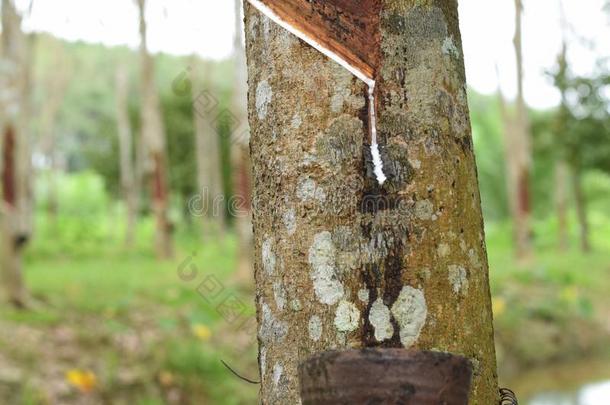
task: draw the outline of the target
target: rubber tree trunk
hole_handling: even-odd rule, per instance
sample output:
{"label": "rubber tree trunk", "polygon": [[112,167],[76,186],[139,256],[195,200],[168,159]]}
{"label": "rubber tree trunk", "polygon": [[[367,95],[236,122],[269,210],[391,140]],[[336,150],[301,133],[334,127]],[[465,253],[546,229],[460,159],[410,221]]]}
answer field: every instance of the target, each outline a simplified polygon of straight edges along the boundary
{"label": "rubber tree trunk", "polygon": [[129,120],[128,101],[129,84],[127,71],[125,65],[118,65],[116,75],[116,101],[117,129],[119,141],[120,165],[120,176],[122,192],[126,207],[125,247],[129,248],[133,247],[135,240],[135,236],[137,221],[138,198],[134,171],[133,152],[133,138]]}
{"label": "rubber tree trunk", "polygon": [[145,17],[145,0],[137,0],[140,13],[140,29],[141,43],[140,47],[141,69],[141,114],[142,140],[145,144],[146,154],[145,170],[149,176],[151,191],[152,206],[156,221],[155,248],[157,254],[160,259],[167,259],[173,257],[172,226],[168,216],[169,203],[168,168],[166,146],[165,129],[162,118],[159,96],[155,85],[154,70],[154,60],[147,49],[147,29]]}
{"label": "rubber tree trunk", "polygon": [[387,180],[381,188],[368,164],[369,125],[366,86],[341,67],[258,13],[252,6],[246,6],[246,28],[249,84],[249,109],[254,181],[254,230],[261,399],[263,404],[299,404],[297,365],[314,353],[341,348],[382,347],[433,349],[464,355],[472,360],[475,370],[470,403],[484,405],[498,404],[495,354],[486,249],[467,101],[462,47],[455,0],[433,0],[429,1],[385,0],[382,4],[380,31],[381,64],[378,82],[378,128]]}
{"label": "rubber tree trunk", "polygon": [[206,101],[208,97],[212,97],[212,91],[208,77],[211,73],[210,65],[201,63],[197,58],[193,58],[191,71],[193,87],[193,112],[195,132],[195,140],[198,188],[202,199],[202,227],[204,237],[212,239],[224,234],[225,228],[225,214],[223,201],[222,175],[220,141],[215,121],[217,111],[210,111]]}
{"label": "rubber tree trunk", "polygon": [[524,98],[523,81],[522,22],[522,16],[523,8],[521,0],[515,0],[515,16],[516,26],[514,40],[517,74],[517,89],[516,108],[512,133],[507,135],[514,138],[508,142],[512,143],[509,174],[512,190],[511,195],[513,200],[511,204],[513,210],[514,230],[517,257],[523,258],[531,255],[532,251],[530,220],[531,207],[529,181],[531,165],[531,152],[528,113]]}
{"label": "rubber tree trunk", "polygon": [[587,214],[587,203],[585,194],[582,187],[582,173],[580,169],[576,168],[574,171],[572,178],[572,183],[576,209],[577,217],[579,228],[580,242],[580,246],[583,253],[587,253],[591,252],[591,246],[589,238],[589,226]]}
{"label": "rubber tree trunk", "polygon": [[30,142],[28,128],[30,107],[29,102],[31,79],[30,56],[27,39],[21,29],[21,18],[11,0],[2,0],[2,51],[0,62],[5,71],[0,79],[0,84],[5,92],[0,107],[1,163],[2,198],[0,202],[2,234],[0,265],[3,282],[9,301],[19,308],[27,304],[28,296],[23,278],[22,252],[31,235],[31,210],[32,204]]}
{"label": "rubber tree trunk", "polygon": [[232,144],[233,180],[236,203],[232,205],[237,209],[233,212],[238,240],[238,258],[236,276],[237,283],[251,289],[254,283],[253,268],[254,251],[252,227],[252,174],[249,144],[250,138],[250,129],[248,124],[247,103],[247,78],[246,57],[243,40],[242,0],[234,0],[235,24],[234,49],[234,71],[235,77],[234,81],[232,111],[236,119],[232,131]]}

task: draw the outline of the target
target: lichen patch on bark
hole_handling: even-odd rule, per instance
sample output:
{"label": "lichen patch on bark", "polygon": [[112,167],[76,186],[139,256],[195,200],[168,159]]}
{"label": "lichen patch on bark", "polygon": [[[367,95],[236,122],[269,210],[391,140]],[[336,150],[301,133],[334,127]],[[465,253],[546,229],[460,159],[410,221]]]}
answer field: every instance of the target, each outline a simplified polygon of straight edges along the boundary
{"label": "lichen patch on bark", "polygon": [[291,125],[291,127],[292,129],[297,130],[301,127],[302,123],[302,119],[300,115],[297,113],[296,112],[292,118]]}
{"label": "lichen patch on bark", "polygon": [[270,307],[266,303],[262,303],[262,320],[259,332],[259,338],[265,343],[275,343],[283,341],[288,331],[288,323],[281,321],[275,317]]}
{"label": "lichen patch on bark", "polygon": [[381,342],[392,337],[394,333],[394,329],[390,319],[391,318],[390,309],[384,304],[382,299],[378,298],[372,305],[369,314],[369,321],[374,328],[375,339],[379,342]]}
{"label": "lichen patch on bark", "polygon": [[256,107],[258,118],[262,120],[266,118],[268,110],[268,107],[271,102],[273,94],[272,89],[267,80],[262,80],[258,85],[256,92]]}
{"label": "lichen patch on bark", "polygon": [[271,275],[274,274],[276,265],[276,256],[272,249],[273,249],[273,241],[270,237],[263,242],[261,251],[263,267],[267,275]]}
{"label": "lichen patch on bark", "polygon": [[352,303],[344,300],[340,302],[337,308],[334,322],[335,326],[339,332],[351,332],[357,329],[359,325],[360,321],[360,312],[356,306]]}
{"label": "lichen patch on bark", "polygon": [[315,315],[313,315],[310,319],[308,323],[308,328],[310,339],[316,342],[320,340],[322,333],[323,329],[322,322],[319,316]]}
{"label": "lichen patch on bark", "polygon": [[370,295],[369,290],[365,288],[366,289],[359,289],[357,295],[360,301],[364,303],[364,304],[368,304]]}
{"label": "lichen patch on bark", "polygon": [[440,243],[437,249],[437,250],[439,257],[443,258],[448,256],[450,253],[451,252],[450,247],[447,243]]}
{"label": "lichen patch on bark", "polygon": [[276,306],[278,310],[283,311],[284,309],[285,304],[286,300],[286,292],[284,288],[283,283],[280,281],[275,281],[273,285],[273,289]]}
{"label": "lichen patch on bark", "polygon": [[283,215],[283,221],[288,235],[292,235],[295,233],[296,229],[296,215],[295,210],[291,208],[291,209],[286,210]]}
{"label": "lichen patch on bark", "polygon": [[400,339],[403,346],[407,348],[412,346],[417,340],[426,321],[428,311],[425,298],[423,292],[410,286],[404,286],[401,291],[396,301],[393,305],[391,311],[399,326]]}
{"label": "lichen patch on bark", "polygon": [[297,196],[302,202],[308,201],[315,200],[321,203],[326,202],[326,194],[322,188],[317,185],[316,181],[309,177],[305,177],[299,180],[297,187]]}
{"label": "lichen patch on bark", "polygon": [[453,292],[457,294],[460,293],[467,294],[469,285],[467,270],[463,266],[455,265],[450,265],[448,269],[448,278],[451,285],[453,289]]}
{"label": "lichen patch on bark", "polygon": [[460,52],[458,48],[456,46],[453,40],[453,36],[450,36],[445,38],[443,42],[442,48],[442,52],[447,55],[457,58],[461,57],[460,56]]}
{"label": "lichen patch on bark", "polygon": [[280,363],[276,363],[273,368],[273,382],[275,387],[277,388],[280,382],[283,372],[283,367]]}
{"label": "lichen patch on bark", "polygon": [[428,200],[422,200],[416,202],[415,207],[415,214],[418,219],[423,220],[431,220],[433,216],[434,210],[433,204]]}
{"label": "lichen patch on bark", "polygon": [[332,240],[331,232],[325,231],[316,235],[309,250],[309,262],[311,269],[310,276],[313,282],[314,289],[316,296],[321,303],[328,305],[334,305],[344,296],[344,288],[337,275],[335,265],[336,250]]}

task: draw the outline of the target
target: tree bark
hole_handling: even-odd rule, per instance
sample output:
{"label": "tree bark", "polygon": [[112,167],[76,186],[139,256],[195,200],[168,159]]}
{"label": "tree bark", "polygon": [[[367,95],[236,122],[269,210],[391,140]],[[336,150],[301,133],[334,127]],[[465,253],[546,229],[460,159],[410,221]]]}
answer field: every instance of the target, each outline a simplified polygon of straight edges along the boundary
{"label": "tree bark", "polygon": [[131,128],[129,120],[128,101],[128,95],[129,87],[127,71],[125,65],[118,65],[116,75],[116,101],[117,129],[119,141],[120,163],[120,176],[122,193],[126,206],[126,214],[125,247],[132,248],[135,241],[135,235],[137,220],[137,214],[138,198],[134,171],[133,154],[133,140]]}
{"label": "tree bark", "polygon": [[252,287],[254,283],[253,271],[254,251],[254,246],[252,228],[252,204],[251,200],[252,190],[252,176],[250,151],[249,147],[250,135],[250,129],[248,124],[247,103],[247,77],[246,56],[243,44],[242,0],[234,0],[235,24],[234,47],[234,63],[235,75],[233,92],[233,113],[236,119],[232,132],[232,146],[233,180],[236,203],[231,205],[236,208],[234,214],[238,245],[236,281],[243,286]]}
{"label": "tree bark", "polygon": [[575,169],[572,176],[573,184],[573,190],[575,202],[577,217],[579,226],[580,246],[583,253],[591,253],[591,246],[589,238],[589,225],[587,215],[587,203],[585,194],[582,188],[582,173],[580,169]]}
{"label": "tree bark", "polygon": [[168,217],[169,203],[168,171],[167,164],[165,129],[162,118],[159,96],[155,85],[154,72],[154,60],[147,49],[147,29],[145,17],[145,0],[137,0],[140,14],[140,29],[141,43],[140,47],[141,67],[141,112],[142,140],[146,145],[145,170],[150,178],[152,206],[156,221],[155,249],[159,259],[167,259],[173,257],[172,229],[173,227]]}
{"label": "tree bark", "polygon": [[211,72],[208,64],[201,64],[197,59],[193,57],[191,70],[193,87],[193,111],[195,131],[195,140],[198,188],[201,194],[203,211],[202,229],[204,237],[212,239],[224,234],[226,225],[224,207],[219,203],[223,201],[223,195],[220,154],[221,154],[218,130],[215,126],[214,117],[210,115],[215,111],[210,111],[206,101],[212,94],[210,83],[207,77]]}
{"label": "tree bark", "polygon": [[23,278],[22,252],[31,235],[31,213],[32,203],[30,143],[28,128],[29,123],[31,74],[27,39],[21,29],[21,18],[11,0],[2,0],[2,51],[0,63],[5,71],[0,79],[0,84],[5,90],[4,96],[0,101],[0,134],[2,138],[1,146],[2,196],[0,203],[2,234],[2,256],[0,260],[1,270],[9,301],[17,307],[27,306],[28,296]]}
{"label": "tree bark", "polygon": [[245,10],[249,85],[249,104],[254,182],[254,230],[261,399],[263,404],[299,404],[298,364],[315,353],[333,349],[375,347],[431,349],[461,354],[472,360],[475,369],[470,403],[484,405],[498,404],[496,366],[486,250],[470,124],[456,0],[407,1],[384,0],[380,16],[381,64],[377,79],[378,129],[387,181],[380,187],[370,166],[368,88],[341,67],[276,25],[249,5]]}

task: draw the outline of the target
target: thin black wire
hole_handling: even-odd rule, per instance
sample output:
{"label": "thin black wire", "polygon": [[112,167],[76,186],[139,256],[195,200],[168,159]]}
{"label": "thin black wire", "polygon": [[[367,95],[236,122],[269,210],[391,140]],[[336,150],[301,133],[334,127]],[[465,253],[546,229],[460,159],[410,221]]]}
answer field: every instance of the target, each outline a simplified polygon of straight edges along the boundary
{"label": "thin black wire", "polygon": [[260,384],[260,381],[257,381],[246,378],[241,375],[228,365],[225,361],[221,359],[221,363],[233,374],[240,379],[246,382],[251,384],[256,385]]}

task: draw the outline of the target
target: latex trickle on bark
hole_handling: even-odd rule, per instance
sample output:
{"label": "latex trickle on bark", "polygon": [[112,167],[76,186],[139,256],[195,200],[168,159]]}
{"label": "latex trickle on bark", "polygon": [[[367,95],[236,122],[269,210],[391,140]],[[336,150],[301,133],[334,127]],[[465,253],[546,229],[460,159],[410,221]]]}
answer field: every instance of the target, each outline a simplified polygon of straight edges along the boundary
{"label": "latex trickle on bark", "polygon": [[[377,59],[376,52],[371,46],[375,46],[374,41],[371,45],[361,41],[362,47],[361,52],[354,51],[354,44],[342,43],[337,37],[333,37],[328,25],[316,24],[315,18],[307,19],[295,14],[302,8],[312,7],[306,0],[248,0],[254,7],[273,21],[345,68],[368,86],[368,97],[370,128],[370,149],[374,167],[375,176],[379,184],[383,185],[387,178],[383,170],[383,163],[379,149],[376,124],[377,120],[375,88],[376,84],[375,75]],[[353,36],[355,41],[361,36],[366,40],[370,39],[368,32],[358,32]],[[375,24],[361,24],[365,27],[370,27]]]}

